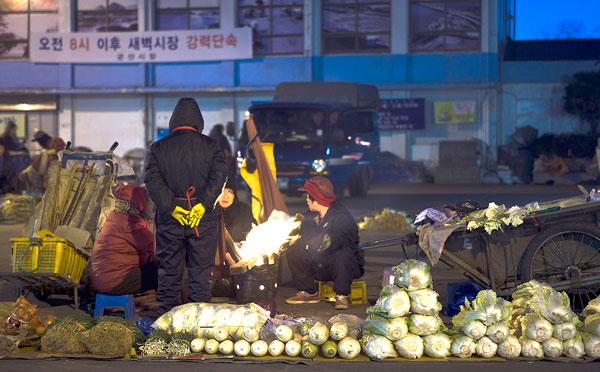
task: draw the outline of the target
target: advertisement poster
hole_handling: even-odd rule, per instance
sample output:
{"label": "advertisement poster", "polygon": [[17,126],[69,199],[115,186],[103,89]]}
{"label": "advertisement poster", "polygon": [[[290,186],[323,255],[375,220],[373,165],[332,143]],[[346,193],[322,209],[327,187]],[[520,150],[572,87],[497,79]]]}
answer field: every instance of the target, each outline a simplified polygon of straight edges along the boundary
{"label": "advertisement poster", "polygon": [[470,123],[474,123],[476,119],[476,113],[475,111],[476,101],[451,101],[449,102],[435,102],[434,106],[435,124],[451,124]]}
{"label": "advertisement poster", "polygon": [[63,33],[31,33],[30,40],[30,61],[40,63],[130,63],[204,61],[244,59],[253,58],[252,30],[249,26],[243,28],[182,31],[128,32]]}
{"label": "advertisement poster", "polygon": [[26,122],[24,113],[0,113],[0,133],[3,133],[6,127],[6,124],[10,121],[14,121],[17,126],[17,137],[21,138],[25,138],[25,132]]}
{"label": "advertisement poster", "polygon": [[382,99],[380,105],[379,111],[380,127],[380,131],[418,130],[425,129],[425,99],[421,98],[409,99]]}

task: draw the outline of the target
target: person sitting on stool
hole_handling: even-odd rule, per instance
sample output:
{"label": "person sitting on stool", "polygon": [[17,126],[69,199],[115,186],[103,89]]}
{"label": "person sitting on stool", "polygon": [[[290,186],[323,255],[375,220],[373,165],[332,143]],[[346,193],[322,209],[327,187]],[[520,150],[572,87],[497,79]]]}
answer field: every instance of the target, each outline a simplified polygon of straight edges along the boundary
{"label": "person sitting on stool", "polygon": [[331,182],[326,177],[316,176],[307,181],[299,191],[307,191],[306,201],[310,211],[315,214],[305,214],[300,230],[300,238],[293,242],[288,249],[287,254],[288,263],[294,283],[298,291],[296,296],[286,299],[286,303],[292,304],[319,303],[319,296],[315,289],[315,279],[321,281],[333,281],[336,295],[335,304],[335,309],[339,310],[348,309],[350,302],[349,298],[352,280],[361,277],[364,273],[364,253],[357,250],[359,240],[357,224],[348,209],[336,200]]}

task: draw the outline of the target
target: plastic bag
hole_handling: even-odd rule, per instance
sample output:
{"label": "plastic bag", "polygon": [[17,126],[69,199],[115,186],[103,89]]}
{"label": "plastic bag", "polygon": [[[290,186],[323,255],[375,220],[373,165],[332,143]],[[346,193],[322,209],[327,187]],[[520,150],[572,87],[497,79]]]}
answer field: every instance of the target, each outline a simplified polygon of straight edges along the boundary
{"label": "plastic bag", "polygon": [[166,330],[169,334],[180,333],[192,333],[199,337],[212,337],[212,330],[217,327],[224,327],[234,339],[239,339],[241,334],[245,328],[255,328],[256,332],[260,332],[261,327],[269,317],[265,310],[261,307],[253,303],[241,305],[208,303],[189,303],[175,307],[160,317],[152,324],[152,328]]}
{"label": "plastic bag", "polygon": [[[286,326],[290,328],[293,334],[299,333],[301,323],[297,319],[287,316],[283,316],[279,315],[272,319],[267,319],[260,331],[260,339],[266,341],[269,345],[273,340],[279,339],[277,333],[277,329],[281,326]],[[280,339],[280,341],[285,342],[290,341],[288,340],[285,341]]]}
{"label": "plastic bag", "polygon": [[364,319],[354,315],[346,314],[339,314],[329,319],[330,329],[335,330],[334,325],[340,323],[345,324],[347,328],[347,334],[346,336],[354,338],[358,340],[361,336],[362,328],[364,323]]}

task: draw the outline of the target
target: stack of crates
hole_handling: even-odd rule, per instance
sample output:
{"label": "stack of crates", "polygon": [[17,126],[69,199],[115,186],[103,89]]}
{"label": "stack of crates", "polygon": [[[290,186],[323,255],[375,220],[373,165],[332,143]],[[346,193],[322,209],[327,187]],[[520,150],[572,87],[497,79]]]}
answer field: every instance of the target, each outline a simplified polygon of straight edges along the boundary
{"label": "stack of crates", "polygon": [[69,241],[65,240],[46,230],[42,230],[34,234],[35,238],[12,238],[12,258],[13,272],[34,273],[49,273],[58,274],[79,283],[85,269],[89,256],[86,252],[76,249]]}

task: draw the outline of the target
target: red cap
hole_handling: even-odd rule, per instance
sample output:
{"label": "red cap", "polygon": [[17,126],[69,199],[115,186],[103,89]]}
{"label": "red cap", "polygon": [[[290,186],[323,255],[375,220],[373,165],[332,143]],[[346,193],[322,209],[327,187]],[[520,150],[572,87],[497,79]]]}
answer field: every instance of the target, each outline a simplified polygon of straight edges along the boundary
{"label": "red cap", "polygon": [[305,182],[304,187],[297,189],[300,191],[305,191],[316,201],[321,205],[325,207],[329,207],[332,202],[336,199],[332,183],[326,178],[321,176],[315,176]]}

